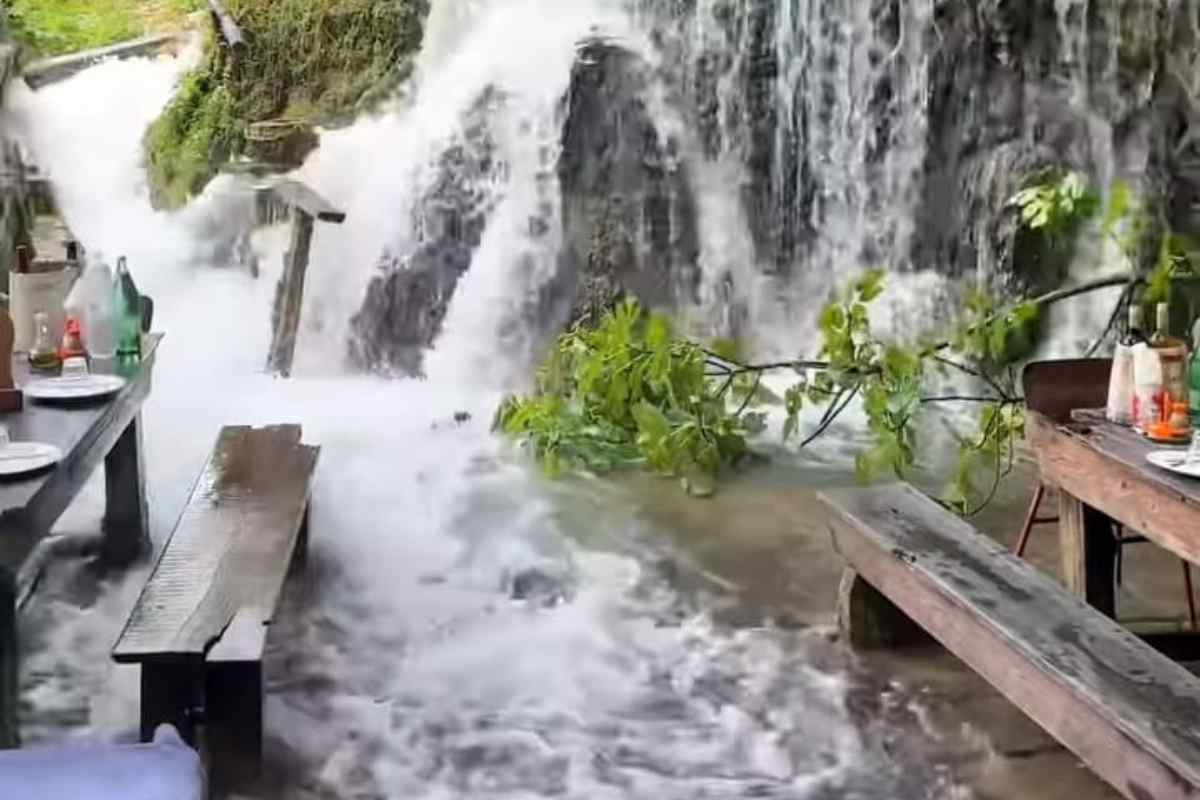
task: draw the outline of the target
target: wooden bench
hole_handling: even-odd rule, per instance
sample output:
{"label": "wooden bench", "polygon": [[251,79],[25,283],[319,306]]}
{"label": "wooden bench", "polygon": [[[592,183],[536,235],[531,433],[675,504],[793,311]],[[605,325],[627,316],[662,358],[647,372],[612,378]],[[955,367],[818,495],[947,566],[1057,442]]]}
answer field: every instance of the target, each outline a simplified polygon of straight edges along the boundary
{"label": "wooden bench", "polygon": [[869,488],[825,491],[820,498],[829,510],[834,546],[867,586],[843,587],[842,622],[852,624],[901,612],[931,634],[1129,800],[1179,800],[1200,797],[1200,680],[1012,554],[909,486],[896,484]]}
{"label": "wooden bench", "polygon": [[258,764],[262,738],[262,661],[265,639],[293,559],[302,558],[306,547],[311,482],[320,449],[302,444],[299,425],[260,428],[224,427],[183,512],[111,655],[120,664],[141,664],[141,739],[149,742],[160,722],[173,724],[190,744],[197,744],[196,727],[203,726],[203,744],[212,766]]}

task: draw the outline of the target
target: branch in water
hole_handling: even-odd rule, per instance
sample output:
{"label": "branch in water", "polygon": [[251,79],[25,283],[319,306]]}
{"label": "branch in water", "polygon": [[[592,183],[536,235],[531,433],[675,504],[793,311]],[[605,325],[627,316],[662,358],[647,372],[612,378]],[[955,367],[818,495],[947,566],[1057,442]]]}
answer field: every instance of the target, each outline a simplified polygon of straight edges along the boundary
{"label": "branch in water", "polygon": [[920,403],[963,402],[991,404],[1001,404],[1023,402],[1023,398],[998,397],[982,396],[960,395],[945,395],[941,396],[922,397]]}
{"label": "branch in water", "polygon": [[[847,395],[842,402],[833,413],[826,413],[825,417],[816,430],[801,443],[800,447],[803,448],[807,446],[822,435],[844,411],[857,394],[861,385],[856,385]],[[832,402],[830,408],[833,408]]]}

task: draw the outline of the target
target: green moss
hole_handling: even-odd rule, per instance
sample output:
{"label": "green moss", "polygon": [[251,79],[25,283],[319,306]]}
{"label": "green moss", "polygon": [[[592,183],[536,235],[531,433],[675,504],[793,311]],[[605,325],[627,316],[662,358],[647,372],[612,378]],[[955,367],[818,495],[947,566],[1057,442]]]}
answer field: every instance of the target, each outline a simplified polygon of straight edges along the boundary
{"label": "green moss", "polygon": [[183,26],[187,15],[198,8],[200,0],[11,0],[8,14],[13,36],[30,50],[34,56],[49,56],[101,47],[155,32],[174,29]]}
{"label": "green moss", "polygon": [[239,151],[243,143],[242,128],[235,114],[232,99],[226,87],[210,74],[198,70],[184,79],[176,96],[161,116],[150,127],[146,136],[147,165],[151,175],[157,206],[178,207],[203,188],[211,177],[214,164],[224,161]]}
{"label": "green moss", "polygon": [[211,44],[201,66],[182,84],[178,96],[146,136],[147,160],[157,201],[175,207],[203,188],[222,163],[241,152],[248,124],[280,119],[316,124],[343,122],[368,105],[381,99],[403,74],[407,59],[419,46],[429,0],[226,0],[226,6],[247,37],[248,46],[236,64],[224,49]]}

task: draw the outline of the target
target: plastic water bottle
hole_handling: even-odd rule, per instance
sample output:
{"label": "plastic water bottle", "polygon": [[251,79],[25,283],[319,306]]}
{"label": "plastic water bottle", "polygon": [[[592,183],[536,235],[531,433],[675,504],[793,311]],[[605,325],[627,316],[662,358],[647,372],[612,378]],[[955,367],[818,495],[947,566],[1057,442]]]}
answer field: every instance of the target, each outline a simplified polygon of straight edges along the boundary
{"label": "plastic water bottle", "polygon": [[83,318],[82,322],[84,343],[90,356],[99,360],[111,360],[115,358],[117,349],[117,332],[112,288],[114,280],[112,270],[98,253],[93,263],[89,263],[80,279],[83,305]]}

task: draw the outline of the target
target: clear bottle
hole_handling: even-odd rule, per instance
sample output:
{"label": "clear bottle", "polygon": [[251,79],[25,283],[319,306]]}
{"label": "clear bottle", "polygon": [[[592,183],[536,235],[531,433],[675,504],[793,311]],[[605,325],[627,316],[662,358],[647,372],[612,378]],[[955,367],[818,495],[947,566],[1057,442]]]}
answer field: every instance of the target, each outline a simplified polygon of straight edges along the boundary
{"label": "clear bottle", "polygon": [[1150,344],[1159,355],[1162,362],[1162,378],[1164,395],[1160,402],[1160,416],[1165,420],[1170,411],[1172,403],[1184,401],[1189,396],[1188,379],[1188,356],[1187,343],[1181,339],[1171,336],[1169,332],[1169,306],[1166,302],[1156,305],[1156,328]]}
{"label": "clear bottle", "polygon": [[80,280],[82,292],[83,314],[82,324],[83,336],[89,355],[94,359],[102,361],[115,359],[117,349],[117,329],[113,299],[113,272],[98,254],[95,262],[88,264]]}
{"label": "clear bottle", "polygon": [[118,338],[117,345],[117,355],[122,358],[135,358],[140,356],[142,335],[141,324],[141,307],[140,296],[128,268],[126,259],[123,255],[118,260],[113,286],[114,307]]}
{"label": "clear bottle", "polygon": [[29,361],[32,368],[39,371],[57,371],[61,366],[61,359],[50,328],[49,315],[44,311],[37,311],[34,316],[34,322],[35,338],[29,352]]}
{"label": "clear bottle", "polygon": [[1138,343],[1147,341],[1143,324],[1143,310],[1139,304],[1131,302],[1128,309],[1128,317],[1126,329],[1119,343],[1129,348]]}

